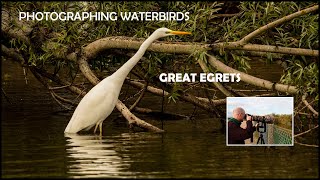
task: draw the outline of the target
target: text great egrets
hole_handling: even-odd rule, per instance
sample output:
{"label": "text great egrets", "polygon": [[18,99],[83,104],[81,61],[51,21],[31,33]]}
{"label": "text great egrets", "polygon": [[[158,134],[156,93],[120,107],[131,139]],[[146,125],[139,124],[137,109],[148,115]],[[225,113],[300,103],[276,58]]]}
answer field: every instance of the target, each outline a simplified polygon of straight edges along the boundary
{"label": "text great egrets", "polygon": [[176,31],[171,30],[166,28],[160,28],[153,32],[151,36],[145,40],[138,50],[135,55],[131,58],[121,67],[115,72],[111,75],[104,79],[90,90],[83,98],[78,105],[74,112],[72,117],[67,126],[64,132],[67,133],[77,133],[82,130],[88,130],[95,125],[94,134],[99,124],[100,131],[100,135],[102,135],[102,124],[105,119],[110,115],[114,108],[118,99],[119,94],[124,81],[126,77],[132,69],[134,67],[144,54],[146,50],[152,43],[154,41],[160,38],[172,35],[184,35],[191,34],[190,32]]}

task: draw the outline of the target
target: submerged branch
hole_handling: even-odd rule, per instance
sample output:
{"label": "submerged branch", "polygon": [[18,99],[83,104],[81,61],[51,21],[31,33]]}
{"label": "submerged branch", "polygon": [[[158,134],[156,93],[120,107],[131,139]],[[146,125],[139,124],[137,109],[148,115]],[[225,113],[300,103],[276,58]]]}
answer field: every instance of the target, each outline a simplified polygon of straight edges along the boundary
{"label": "submerged branch", "polygon": [[34,68],[32,68],[30,69],[33,74],[37,80],[41,83],[49,90],[52,97],[60,106],[68,110],[72,110],[70,108],[61,103],[59,99],[57,98],[58,94],[57,96],[53,91],[54,90],[50,90],[50,86],[49,85],[40,74],[38,74]]}
{"label": "submerged branch", "polygon": [[60,101],[64,102],[71,105],[72,106],[77,106],[78,103],[77,103],[73,101],[62,97],[58,95],[58,94],[51,90],[52,94]]}
{"label": "submerged branch", "polygon": [[51,90],[50,89],[50,93],[54,100],[62,107],[68,110],[72,110],[70,109],[72,108],[68,107],[60,102],[59,98],[62,98],[59,96]]}
{"label": "submerged branch", "polygon": [[53,74],[49,73],[46,71],[45,70],[34,67],[30,67],[30,68],[34,68],[38,73],[47,78],[63,86],[67,86],[68,89],[72,92],[78,94],[82,96],[85,96],[86,93],[85,90],[81,90],[81,89],[75,86],[69,84],[71,84],[71,83],[62,79],[61,79],[57,76]]}
{"label": "submerged branch", "polygon": [[2,92],[2,93],[7,101],[11,104],[12,104],[12,103],[9,98],[5,92],[3,88],[1,88]]}
{"label": "submerged branch", "polygon": [[158,128],[144,121],[137,117],[129,111],[129,110],[119,99],[116,105],[116,108],[120,111],[127,120],[128,121],[130,125],[135,125],[142,128],[146,130],[148,130],[152,132],[155,132],[160,133],[165,131],[163,130]]}
{"label": "submerged branch", "polygon": [[316,148],[320,147],[318,145],[314,145],[306,144],[298,142],[295,140],[295,143],[303,146],[312,147],[318,147]]}
{"label": "submerged branch", "polygon": [[[70,82],[65,81],[61,79],[57,76],[49,73],[43,69],[38,68],[34,66],[28,66],[31,71],[35,71],[45,77],[63,86],[69,87],[68,88],[69,90],[78,94],[81,94],[83,97],[86,93],[74,86],[72,86]],[[20,54],[16,52],[12,49],[10,49],[3,45],[1,45],[2,49],[2,51],[6,56],[10,58],[14,61],[19,63],[22,65],[24,65],[25,60],[24,59],[21,54]]]}

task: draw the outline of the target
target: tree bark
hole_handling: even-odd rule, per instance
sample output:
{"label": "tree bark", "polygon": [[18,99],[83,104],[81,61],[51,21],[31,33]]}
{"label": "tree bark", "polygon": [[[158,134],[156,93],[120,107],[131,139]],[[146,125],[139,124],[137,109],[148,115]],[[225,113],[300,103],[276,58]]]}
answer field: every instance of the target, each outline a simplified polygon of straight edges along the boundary
{"label": "tree bark", "polygon": [[273,83],[269,81],[252,76],[234,69],[224,64],[216,59],[213,55],[209,55],[208,58],[208,60],[211,66],[212,66],[218,70],[225,73],[240,73],[241,81],[260,87],[261,87],[272,90],[276,90],[281,92],[285,92],[291,94],[296,94],[298,93],[298,89],[294,86],[286,85],[277,83]]}
{"label": "tree bark", "polygon": [[[234,97],[234,94],[233,94],[228,90],[224,87],[223,87],[221,83],[217,82],[213,82],[213,83],[216,87],[217,88],[224,94],[228,97],[228,96],[230,97]],[[199,59],[198,62],[203,71],[203,72],[208,73],[209,73],[209,70],[207,66],[203,60]]]}
{"label": "tree bark", "polygon": [[124,117],[128,120],[129,124],[135,125],[142,128],[146,130],[148,130],[152,132],[155,132],[160,133],[165,131],[163,130],[158,128],[140,119],[130,112],[128,108],[119,100],[118,101],[116,105],[116,108],[122,113]]}
{"label": "tree bark", "polygon": [[[190,94],[182,94],[182,95],[178,97],[181,98],[183,100],[191,103],[208,111],[213,112],[214,112],[210,106],[211,104],[207,98],[202,98],[194,96]],[[150,92],[156,95],[161,96],[169,96],[169,93],[166,91],[163,92],[163,90],[150,86],[148,86],[147,89]],[[143,88],[144,85],[142,83],[135,81],[126,80],[125,82],[135,87],[140,89]],[[216,106],[221,105],[225,103],[225,100],[211,100],[213,101],[213,105]]]}

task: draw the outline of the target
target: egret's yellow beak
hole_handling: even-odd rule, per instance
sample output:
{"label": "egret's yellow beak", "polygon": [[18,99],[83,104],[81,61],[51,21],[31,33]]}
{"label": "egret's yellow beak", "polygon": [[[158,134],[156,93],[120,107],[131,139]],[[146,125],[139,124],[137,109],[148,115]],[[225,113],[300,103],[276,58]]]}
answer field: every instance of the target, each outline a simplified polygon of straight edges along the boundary
{"label": "egret's yellow beak", "polygon": [[190,35],[191,33],[191,32],[177,31],[171,31],[168,33],[176,35]]}

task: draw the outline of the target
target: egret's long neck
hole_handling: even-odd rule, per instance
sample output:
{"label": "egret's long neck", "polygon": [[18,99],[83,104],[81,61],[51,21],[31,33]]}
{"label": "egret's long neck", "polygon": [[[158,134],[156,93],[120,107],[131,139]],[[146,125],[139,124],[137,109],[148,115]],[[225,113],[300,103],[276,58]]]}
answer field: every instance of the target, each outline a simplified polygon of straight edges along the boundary
{"label": "egret's long neck", "polygon": [[151,45],[154,40],[159,39],[153,33],[148,39],[143,42],[139,49],[134,56],[129,59],[126,63],[115,72],[111,75],[114,77],[120,80],[124,81],[127,76],[129,73],[142,57],[144,54],[147,48]]}

